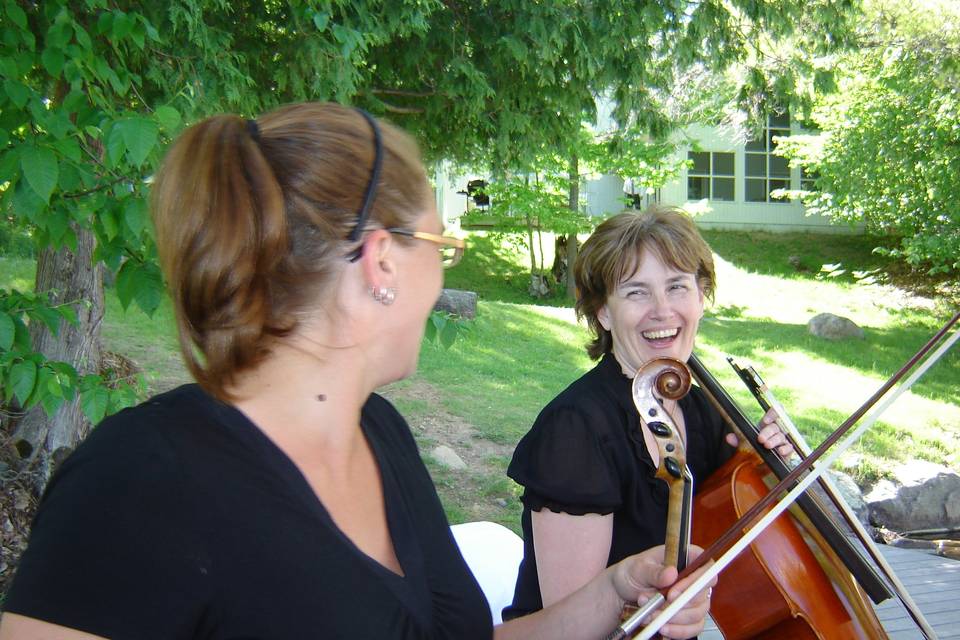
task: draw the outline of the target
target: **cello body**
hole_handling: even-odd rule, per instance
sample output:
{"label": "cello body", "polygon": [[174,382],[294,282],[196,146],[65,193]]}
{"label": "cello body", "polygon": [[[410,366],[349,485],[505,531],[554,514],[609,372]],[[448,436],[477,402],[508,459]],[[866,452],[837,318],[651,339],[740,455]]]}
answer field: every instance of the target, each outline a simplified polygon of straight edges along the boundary
{"label": "cello body", "polygon": [[[776,638],[780,640],[807,639],[837,640],[887,638],[869,602],[844,565],[813,527],[804,527],[802,514],[793,515],[785,511],[720,575],[712,597],[710,614],[727,640]],[[701,486],[694,500],[692,541],[706,548],[768,491],[769,469],[755,452],[741,449]]]}

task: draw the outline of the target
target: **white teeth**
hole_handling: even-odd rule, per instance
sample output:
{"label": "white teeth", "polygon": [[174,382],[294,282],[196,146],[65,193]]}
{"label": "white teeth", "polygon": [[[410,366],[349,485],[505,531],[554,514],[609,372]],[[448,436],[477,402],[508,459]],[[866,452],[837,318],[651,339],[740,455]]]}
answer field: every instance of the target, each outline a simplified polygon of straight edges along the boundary
{"label": "white teeth", "polygon": [[679,330],[675,328],[673,329],[667,329],[655,331],[650,331],[642,332],[642,336],[646,339],[650,339],[652,340],[668,338],[676,336]]}

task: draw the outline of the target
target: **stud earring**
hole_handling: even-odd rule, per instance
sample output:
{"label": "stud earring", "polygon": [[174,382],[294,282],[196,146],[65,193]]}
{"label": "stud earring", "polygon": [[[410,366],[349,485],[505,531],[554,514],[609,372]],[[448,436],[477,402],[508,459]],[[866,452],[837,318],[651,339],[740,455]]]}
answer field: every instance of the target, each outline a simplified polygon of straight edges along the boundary
{"label": "stud earring", "polygon": [[370,292],[375,301],[379,302],[385,306],[389,306],[395,301],[396,295],[396,288],[380,287],[378,288],[374,287],[370,287]]}

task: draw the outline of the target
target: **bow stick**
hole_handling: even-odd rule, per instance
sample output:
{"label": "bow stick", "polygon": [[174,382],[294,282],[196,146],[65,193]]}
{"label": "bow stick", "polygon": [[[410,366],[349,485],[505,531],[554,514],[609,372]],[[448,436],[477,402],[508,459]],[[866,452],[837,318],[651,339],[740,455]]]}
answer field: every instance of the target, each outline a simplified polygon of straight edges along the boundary
{"label": "bow stick", "polygon": [[[939,342],[960,317],[958,312],[913,357],[821,444],[818,448],[750,509],[722,536],[682,572],[677,580],[694,572],[704,565],[717,550],[724,547],[746,527],[751,527],[738,541],[725,552],[673,602],[660,612],[636,637],[640,640],[648,640],[698,593],[702,590],[784,511],[814,482],[873,424],[892,402],[904,392],[949,350],[960,336],[960,331],[955,332],[918,370],[868,416],[861,425],[842,442],[834,452],[824,458],[825,453],[844,436],[854,424]],[[604,640],[622,640],[638,628],[643,619],[667,600],[662,593],[657,593],[642,607],[610,634]],[[806,471],[810,471],[758,522],[757,517]],[[824,461],[811,470],[814,463],[822,456]]]}

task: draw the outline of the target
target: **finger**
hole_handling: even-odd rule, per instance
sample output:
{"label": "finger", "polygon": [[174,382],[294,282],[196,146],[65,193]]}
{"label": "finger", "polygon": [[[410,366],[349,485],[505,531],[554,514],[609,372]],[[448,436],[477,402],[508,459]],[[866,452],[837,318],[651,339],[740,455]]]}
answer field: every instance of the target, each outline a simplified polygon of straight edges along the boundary
{"label": "finger", "polygon": [[737,436],[732,433],[727,433],[725,438],[726,443],[733,447],[737,447],[739,444],[739,440]]}
{"label": "finger", "polygon": [[707,588],[699,593],[678,612],[669,621],[660,631],[662,636],[668,638],[690,638],[695,636],[703,630],[705,624],[705,620],[710,608],[710,595],[711,589]]}

